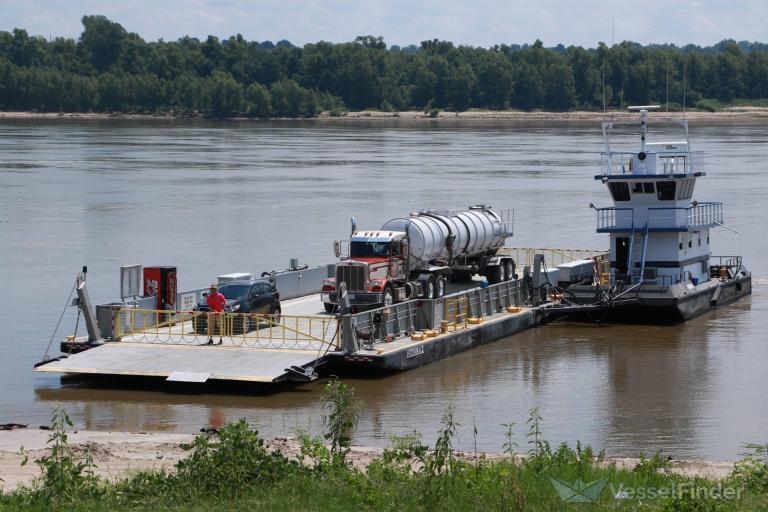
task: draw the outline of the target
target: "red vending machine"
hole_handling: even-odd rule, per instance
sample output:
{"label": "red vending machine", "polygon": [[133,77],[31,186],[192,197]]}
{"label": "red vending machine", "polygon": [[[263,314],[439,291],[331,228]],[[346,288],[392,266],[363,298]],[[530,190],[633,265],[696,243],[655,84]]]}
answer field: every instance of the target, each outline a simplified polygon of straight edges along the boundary
{"label": "red vending machine", "polygon": [[143,268],[144,297],[153,296],[157,298],[156,305],[156,309],[161,310],[176,310],[176,298],[177,290],[176,267],[172,266],[156,266]]}

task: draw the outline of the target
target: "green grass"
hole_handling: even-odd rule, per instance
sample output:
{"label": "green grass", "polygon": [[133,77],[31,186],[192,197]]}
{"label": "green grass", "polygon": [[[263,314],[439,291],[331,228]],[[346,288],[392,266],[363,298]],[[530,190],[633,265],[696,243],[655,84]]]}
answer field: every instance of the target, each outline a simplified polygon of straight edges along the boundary
{"label": "green grass", "polygon": [[[553,449],[542,435],[543,420],[534,408],[529,419],[528,456],[520,458],[512,454],[516,446],[510,434],[502,445],[509,457],[501,460],[469,462],[458,458],[451,446],[458,426],[449,407],[434,447],[427,449],[418,435],[393,439],[392,446],[362,470],[353,467],[348,463],[349,434],[356,424],[360,408],[351,391],[342,382],[332,381],[326,389],[326,433],[321,439],[302,435],[302,462],[267,449],[258,434],[242,420],[225,426],[217,435],[202,434],[186,447],[190,455],[178,464],[175,473],[154,471],[133,474],[115,483],[107,483],[91,474],[92,462],[76,459],[66,442],[67,415],[59,410],[54,416],[51,444],[56,452],[37,461],[44,475],[30,488],[0,495],[0,511],[50,511],[143,510],[147,511],[308,510],[395,510],[399,512],[412,510],[609,511],[747,511],[768,509],[768,447],[749,445],[750,453],[730,476],[720,483],[672,474],[664,456],[645,457],[632,471],[605,464],[602,454],[594,454],[590,447],[561,445]],[[563,503],[549,478],[571,485],[578,479],[588,484],[607,479],[595,503]],[[637,493],[672,488],[716,488],[739,491],[739,498],[696,496],[686,491],[680,495],[649,499]],[[625,499],[614,497],[622,489]]]}

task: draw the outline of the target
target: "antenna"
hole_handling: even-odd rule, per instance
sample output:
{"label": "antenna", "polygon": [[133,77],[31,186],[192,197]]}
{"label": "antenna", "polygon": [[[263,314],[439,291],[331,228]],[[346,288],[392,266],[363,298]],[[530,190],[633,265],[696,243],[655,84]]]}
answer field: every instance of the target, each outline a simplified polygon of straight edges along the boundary
{"label": "antenna", "polygon": [[684,59],[683,61],[683,117],[685,120],[686,108],[686,63]]}
{"label": "antenna", "polygon": [[667,54],[665,62],[666,80],[666,112],[669,113],[669,57]]}
{"label": "antenna", "polygon": [[[605,121],[607,110],[606,94],[605,77],[606,59],[607,52],[603,55],[602,72],[602,84],[603,106],[603,111],[604,115],[603,118]],[[615,13],[612,18],[612,23],[611,44],[610,48],[612,48],[614,44],[615,26]]]}
{"label": "antenna", "polygon": [[602,91],[603,107],[603,111],[604,115],[603,118],[605,121],[606,115],[606,100],[605,77],[605,53],[603,57],[602,70]]}

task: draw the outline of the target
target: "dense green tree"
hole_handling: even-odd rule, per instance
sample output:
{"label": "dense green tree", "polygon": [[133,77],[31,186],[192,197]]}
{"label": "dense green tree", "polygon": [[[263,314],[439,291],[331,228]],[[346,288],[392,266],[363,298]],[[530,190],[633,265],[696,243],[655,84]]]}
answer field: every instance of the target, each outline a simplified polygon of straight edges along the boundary
{"label": "dense green tree", "polygon": [[545,95],[545,104],[549,108],[560,110],[567,110],[573,108],[576,95],[575,83],[571,68],[563,62],[558,62],[546,68],[545,73],[546,90]]}
{"label": "dense green tree", "polygon": [[208,81],[207,86],[207,92],[209,108],[212,115],[219,117],[226,117],[240,114],[243,110],[243,87],[227,72],[215,71]]}
{"label": "dense green tree", "polygon": [[768,92],[768,45],[727,40],[710,47],[662,45],[643,46],[627,41],[609,47],[602,43],[592,49],[558,46],[547,48],[539,39],[530,45],[499,45],[488,49],[463,46],[435,39],[416,45],[388,48],[381,37],[366,35],[344,44],[320,42],[297,47],[286,41],[249,41],[239,34],[224,39],[183,37],[175,41],[148,42],[102,15],[83,16],[83,32],[77,40],[59,37],[50,39],[32,35],[22,28],[0,33],[0,109],[20,110],[128,112],[199,112],[217,116],[311,116],[322,110],[379,108],[385,110],[444,108],[463,110],[470,107],[568,110],[575,108],[594,109],[609,108],[654,102],[693,106],[705,99],[716,99],[724,102],[762,100]]}
{"label": "dense green tree", "polygon": [[258,83],[252,83],[247,87],[245,92],[246,110],[249,116],[260,117],[269,117],[272,111],[270,92],[266,87]]}
{"label": "dense green tree", "polygon": [[101,15],[85,16],[81,20],[84,28],[80,41],[83,50],[90,60],[91,65],[98,71],[105,71],[118,61],[128,34],[121,25],[112,21]]}
{"label": "dense green tree", "polygon": [[468,109],[471,103],[472,93],[476,83],[476,79],[471,67],[467,64],[463,64],[453,70],[448,82],[447,93],[448,102],[451,108],[457,111],[462,111]]}

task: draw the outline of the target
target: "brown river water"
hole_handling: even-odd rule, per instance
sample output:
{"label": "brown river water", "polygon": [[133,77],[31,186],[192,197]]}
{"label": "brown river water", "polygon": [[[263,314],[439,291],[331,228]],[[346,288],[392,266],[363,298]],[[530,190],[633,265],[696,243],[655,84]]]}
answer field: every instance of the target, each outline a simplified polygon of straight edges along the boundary
{"label": "brown river water", "polygon": [[[119,265],[136,263],[178,266],[180,289],[204,286],[221,273],[283,269],[291,256],[311,265],[332,261],[331,241],[348,235],[350,215],[362,226],[377,227],[390,218],[421,208],[459,208],[478,202],[517,210],[513,246],[606,248],[608,235],[596,235],[594,213],[587,205],[609,206],[608,192],[596,181],[601,143],[599,123],[477,123],[379,121],[331,122],[236,122],[0,120],[0,421],[45,424],[57,402],[67,409],[79,429],[194,432],[206,424],[246,418],[268,436],[289,435],[298,427],[317,432],[322,425],[321,382],[259,391],[231,389],[219,392],[150,388],[93,386],[31,371],[46,349],[78,269],[88,264],[90,296],[98,303],[119,298]],[[691,122],[692,143],[707,154],[707,177],[699,180],[694,199],[724,201],[727,224],[741,234],[718,229],[712,240],[714,254],[742,253],[755,281],[753,296],[684,324],[665,327],[558,324],[533,329],[412,371],[373,378],[347,379],[365,405],[354,443],[384,446],[392,435],[419,431],[431,443],[445,409],[452,404],[460,425],[458,446],[470,450],[476,425],[478,450],[501,451],[506,423],[515,422],[515,439],[525,450],[528,409],[539,406],[545,438],[553,443],[582,441],[617,456],[662,450],[676,458],[737,459],[743,442],[768,442],[768,315],[768,236],[767,124],[749,120],[736,122]],[[69,307],[54,345],[73,328],[74,310]]]}

